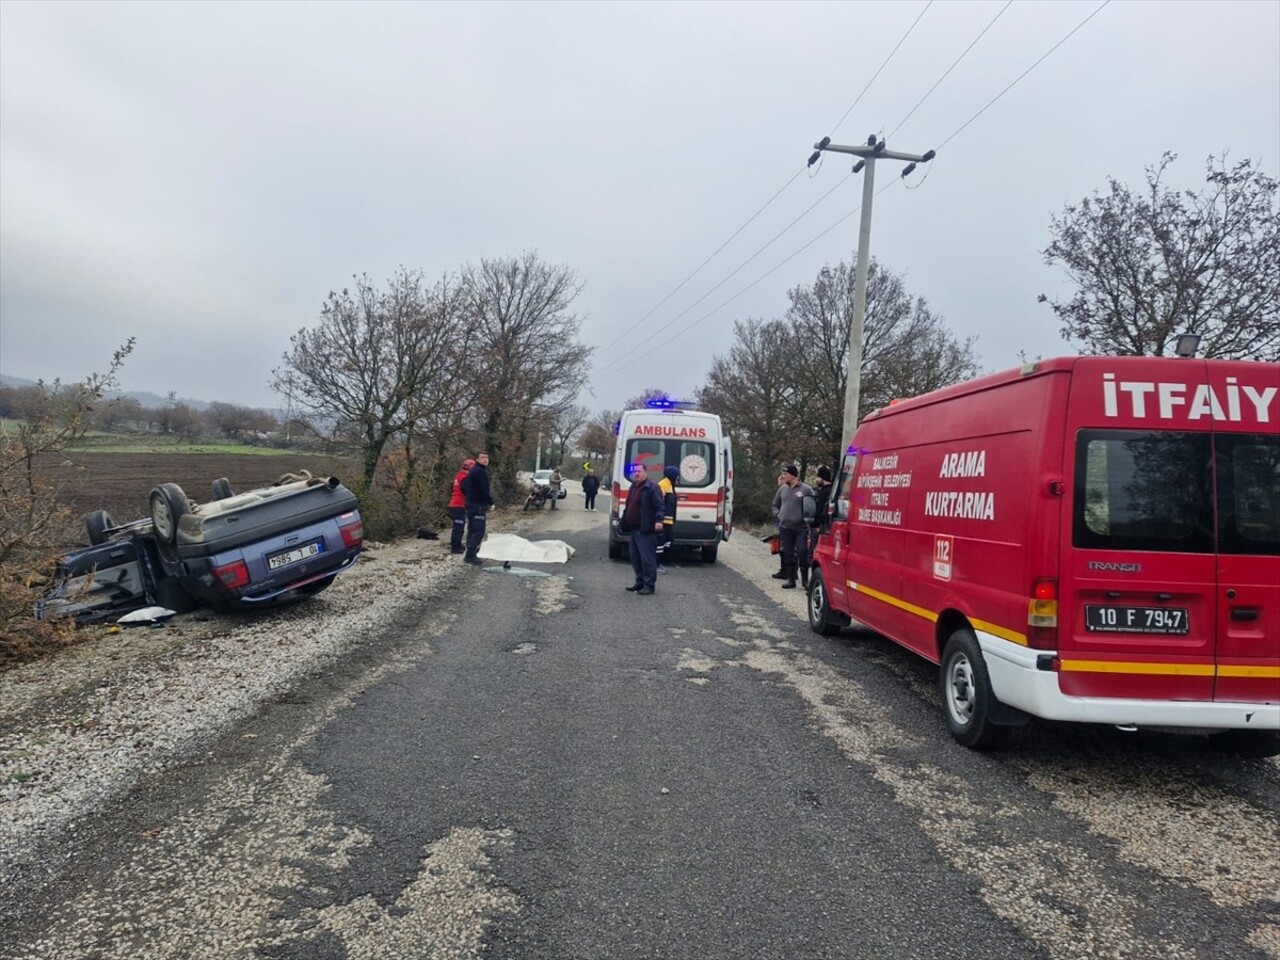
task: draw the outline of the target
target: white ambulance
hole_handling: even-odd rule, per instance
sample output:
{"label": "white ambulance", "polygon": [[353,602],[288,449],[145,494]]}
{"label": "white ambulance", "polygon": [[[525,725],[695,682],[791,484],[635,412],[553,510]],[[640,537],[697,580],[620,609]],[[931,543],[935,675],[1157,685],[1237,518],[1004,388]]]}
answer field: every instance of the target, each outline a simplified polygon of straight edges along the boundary
{"label": "white ambulance", "polygon": [[612,467],[613,475],[608,554],[611,559],[622,559],[629,553],[628,536],[619,531],[619,521],[630,486],[628,465],[643,462],[651,479],[658,482],[669,465],[680,470],[675,486],[677,502],[674,545],[699,548],[704,562],[715,562],[720,541],[729,539],[732,529],[733,487],[732,445],[717,415],[691,409],[683,402],[658,399],[649,401],[649,407],[624,411],[616,427],[617,439]]}

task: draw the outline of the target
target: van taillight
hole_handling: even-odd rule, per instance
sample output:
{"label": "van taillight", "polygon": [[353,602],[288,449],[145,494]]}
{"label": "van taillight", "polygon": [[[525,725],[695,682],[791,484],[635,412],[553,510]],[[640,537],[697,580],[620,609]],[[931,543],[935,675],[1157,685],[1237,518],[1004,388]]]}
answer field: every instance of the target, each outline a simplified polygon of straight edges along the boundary
{"label": "van taillight", "polygon": [[363,538],[363,529],[362,520],[353,512],[338,517],[339,528],[344,544],[348,548],[361,547]]}
{"label": "van taillight", "polygon": [[248,585],[250,579],[247,567],[243,560],[238,560],[228,564],[213,568],[213,574],[225,589],[234,590]]}
{"label": "van taillight", "polygon": [[621,490],[620,483],[615,480],[612,485],[612,507],[617,510],[619,517],[622,512],[621,501]]}
{"label": "van taillight", "polygon": [[1056,628],[1058,624],[1058,585],[1056,579],[1040,579],[1033,582],[1028,609],[1028,626],[1035,628]]}
{"label": "van taillight", "polygon": [[723,524],[725,511],[726,499],[726,489],[722,486],[717,489],[717,502],[716,509],[717,523]]}

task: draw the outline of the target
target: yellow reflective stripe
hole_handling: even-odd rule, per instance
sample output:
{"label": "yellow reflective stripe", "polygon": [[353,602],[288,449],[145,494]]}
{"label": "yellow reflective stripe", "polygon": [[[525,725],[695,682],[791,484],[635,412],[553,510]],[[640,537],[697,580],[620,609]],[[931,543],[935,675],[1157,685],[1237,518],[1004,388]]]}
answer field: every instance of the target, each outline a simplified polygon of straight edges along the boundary
{"label": "yellow reflective stripe", "polygon": [[1215,672],[1214,664],[1196,664],[1157,662],[1141,662],[1077,660],[1061,659],[1059,669],[1063,672],[1086,672],[1152,675],[1213,676]]}
{"label": "yellow reflective stripe", "polygon": [[1280,679],[1280,666],[1221,665],[1218,669],[1218,675],[1228,677],[1257,678]]}
{"label": "yellow reflective stripe", "polygon": [[938,619],[937,614],[866,586],[852,581],[846,581],[847,586],[890,605],[924,618],[934,623]]}
{"label": "yellow reflective stripe", "polygon": [[[910,613],[921,617],[932,623],[937,621],[938,615],[931,611],[853,581],[846,581],[846,585],[850,588]],[[1024,646],[1028,644],[1025,635],[992,623],[974,618],[970,618],[970,622],[978,629],[1002,639]]]}
{"label": "yellow reflective stripe", "polygon": [[1004,627],[971,617],[971,622],[976,628],[1000,638],[1026,647],[1028,643],[1026,636]]}

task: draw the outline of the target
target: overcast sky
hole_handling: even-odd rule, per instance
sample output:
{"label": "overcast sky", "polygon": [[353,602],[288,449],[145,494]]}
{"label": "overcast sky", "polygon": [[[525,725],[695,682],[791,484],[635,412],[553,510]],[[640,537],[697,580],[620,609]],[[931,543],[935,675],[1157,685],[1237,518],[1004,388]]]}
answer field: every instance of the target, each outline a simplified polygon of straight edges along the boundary
{"label": "overcast sky", "polygon": [[[959,128],[1100,6],[1100,0],[1004,0],[825,3],[32,3],[0,2],[0,373],[74,380],[103,367],[128,334],[139,341],[121,376],[124,388],[259,406],[281,405],[267,384],[293,332],[315,323],[325,294],[359,272],[384,280],[400,263],[436,276],[479,258],[531,251],[576,269],[586,286],[578,302],[584,341],[601,348],[580,400],[592,409],[613,408],[650,385],[688,396],[730,342],[735,318],[782,316],[790,287],[811,282],[821,265],[854,257],[858,215],[817,237],[860,205],[861,179],[836,155],[795,179],[762,214],[661,308],[642,319],[799,170],[819,137],[853,145],[881,132],[892,150],[939,155],[904,182],[898,164],[879,163],[871,249],[963,337],[974,336],[983,366],[999,370],[1028,355],[1070,353],[1039,293],[1063,293],[1062,273],[1042,265],[1050,216],[1116,177],[1135,185],[1166,149],[1180,154],[1170,181],[1198,190],[1208,154],[1253,159],[1275,177],[1280,157],[1280,2],[1111,2],[957,136]],[[729,280],[724,279],[827,191],[836,191]],[[998,13],[999,19],[904,124],[903,119]],[[901,47],[857,99],[903,35]]]}

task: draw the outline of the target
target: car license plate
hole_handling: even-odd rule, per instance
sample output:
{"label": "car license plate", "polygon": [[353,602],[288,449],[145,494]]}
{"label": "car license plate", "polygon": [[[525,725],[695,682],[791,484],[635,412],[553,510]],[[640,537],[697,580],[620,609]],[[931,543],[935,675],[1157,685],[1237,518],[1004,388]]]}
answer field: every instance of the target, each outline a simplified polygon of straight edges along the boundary
{"label": "car license plate", "polygon": [[1189,611],[1185,608],[1130,606],[1086,605],[1086,628],[1092,632],[1102,632],[1186,635],[1189,630]]}
{"label": "car license plate", "polygon": [[293,549],[267,556],[267,566],[270,571],[274,571],[290,565],[316,556],[322,552],[322,545],[320,541],[314,541]]}

